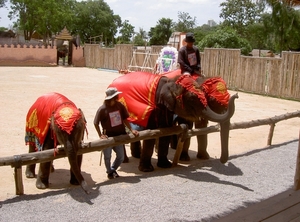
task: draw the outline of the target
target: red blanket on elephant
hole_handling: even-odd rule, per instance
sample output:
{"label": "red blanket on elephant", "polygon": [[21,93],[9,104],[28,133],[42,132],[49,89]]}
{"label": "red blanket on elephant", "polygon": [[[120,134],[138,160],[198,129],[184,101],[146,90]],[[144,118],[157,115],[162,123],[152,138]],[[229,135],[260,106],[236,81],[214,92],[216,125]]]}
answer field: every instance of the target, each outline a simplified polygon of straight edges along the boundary
{"label": "red blanket on elephant", "polygon": [[[157,87],[159,80],[163,75],[155,75],[150,73],[142,72],[131,72],[114,80],[109,87],[115,87],[122,92],[119,96],[119,101],[123,103],[127,109],[130,117],[127,119],[131,122],[137,124],[141,126],[146,127],[148,122],[149,116],[152,110],[156,107],[155,102],[155,95]],[[130,103],[130,106],[126,105]]]}
{"label": "red blanket on elephant", "polygon": [[29,110],[26,119],[26,132],[25,139],[26,145],[30,144],[35,145],[36,149],[41,150],[46,136],[49,129],[50,125],[51,116],[54,115],[55,123],[63,130],[70,134],[74,126],[79,118],[81,118],[81,112],[77,108],[75,104],[66,97],[58,93],[50,93],[39,97]]}

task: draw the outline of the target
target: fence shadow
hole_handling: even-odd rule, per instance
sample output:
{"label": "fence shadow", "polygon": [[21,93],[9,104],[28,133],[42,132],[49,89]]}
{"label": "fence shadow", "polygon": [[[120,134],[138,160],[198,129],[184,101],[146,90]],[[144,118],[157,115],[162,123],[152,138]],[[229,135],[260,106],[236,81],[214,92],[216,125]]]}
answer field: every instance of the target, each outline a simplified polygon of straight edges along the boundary
{"label": "fence shadow", "polygon": [[[51,179],[53,183],[47,192],[40,194],[20,195],[0,202],[0,208],[4,205],[24,201],[36,200],[49,197],[50,196],[56,196],[64,194],[68,194],[76,201],[91,205],[93,204],[92,200],[98,197],[101,193],[100,187],[117,183],[124,184],[124,183],[135,184],[140,182],[144,179],[156,177],[161,177],[169,175],[199,182],[204,182],[216,184],[220,184],[237,187],[247,191],[253,192],[253,190],[248,187],[241,184],[223,180],[211,172],[229,176],[242,176],[243,174],[241,169],[230,162],[230,160],[239,159],[237,158],[253,155],[263,151],[275,149],[279,147],[299,141],[296,139],[290,141],[250,151],[246,153],[237,155],[229,156],[229,162],[225,164],[220,163],[219,159],[212,159],[206,160],[192,159],[188,164],[186,163],[179,162],[178,166],[166,169],[159,168],[155,167],[155,171],[147,173],[140,172],[138,169],[138,164],[139,160],[130,156],[130,162],[121,164],[120,172],[132,173],[134,175],[126,176],[121,176],[120,178],[113,180],[108,180],[98,183],[92,180],[91,175],[83,172],[84,177],[88,182],[88,184],[94,184],[92,187],[92,192],[88,195],[78,186],[66,185],[70,178],[64,176],[65,181],[57,183],[58,180],[62,178],[57,175],[64,175],[68,174],[69,170],[63,169],[56,170],[56,175],[53,175]],[[152,158],[153,165],[156,164],[156,159]]]}

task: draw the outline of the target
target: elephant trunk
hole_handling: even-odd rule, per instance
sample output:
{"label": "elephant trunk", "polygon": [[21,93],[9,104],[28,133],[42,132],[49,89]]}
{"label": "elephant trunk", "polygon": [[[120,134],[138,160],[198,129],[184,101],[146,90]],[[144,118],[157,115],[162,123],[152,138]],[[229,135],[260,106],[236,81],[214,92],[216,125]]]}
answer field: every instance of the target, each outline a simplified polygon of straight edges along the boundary
{"label": "elephant trunk", "polygon": [[221,131],[220,129],[221,146],[221,153],[220,162],[224,164],[225,163],[227,162],[229,154],[228,146],[229,136],[230,120],[228,120],[220,123]]}
{"label": "elephant trunk", "polygon": [[209,106],[208,106],[202,111],[203,117],[213,122],[217,122],[221,123],[227,121],[231,120],[230,119],[233,115],[235,110],[235,106],[234,101],[237,97],[238,99],[238,94],[234,94],[236,95],[231,96],[231,98],[230,98],[227,111],[223,114],[218,114],[211,110]]}

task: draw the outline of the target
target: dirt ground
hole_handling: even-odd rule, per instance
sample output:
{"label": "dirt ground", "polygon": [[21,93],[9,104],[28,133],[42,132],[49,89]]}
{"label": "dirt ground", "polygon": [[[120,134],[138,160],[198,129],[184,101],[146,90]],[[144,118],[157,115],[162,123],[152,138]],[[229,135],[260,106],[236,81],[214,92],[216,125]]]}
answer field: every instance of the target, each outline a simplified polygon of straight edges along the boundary
{"label": "dirt ground", "polygon": [[[121,75],[115,71],[85,68],[61,67],[0,67],[0,100],[1,104],[0,115],[0,120],[2,124],[0,131],[1,138],[0,157],[6,157],[25,153],[29,150],[24,141],[26,115],[29,108],[40,95],[50,92],[58,92],[64,94],[83,110],[87,120],[87,124],[88,134],[85,138],[85,142],[92,141],[98,139],[93,123],[94,116],[98,108],[103,102],[105,95],[105,90],[112,80]],[[279,99],[238,92],[240,98],[236,100],[236,111],[231,121],[233,123],[268,118],[300,110],[300,102]],[[269,125],[247,129],[233,130],[230,133],[230,155],[238,155],[256,149],[260,149],[266,147],[269,130]],[[45,190],[40,190],[35,187],[35,179],[27,179],[24,174],[25,168],[23,166],[23,176],[24,190],[25,194],[37,194],[72,187],[69,183],[69,168],[67,158],[63,158],[54,161],[55,172],[50,175],[50,188]],[[92,152],[84,155],[82,168],[83,174],[89,185],[91,185],[107,180],[104,165],[99,166],[100,160],[100,152]],[[277,144],[299,139],[300,118],[294,118],[289,120],[283,121],[278,123],[275,128],[272,144]],[[0,169],[1,174],[0,187],[0,201],[11,198],[15,195],[14,169],[9,166],[2,166]],[[138,160],[130,156],[129,146],[126,145],[127,153],[131,162],[122,164],[119,170],[120,177],[130,174],[144,174],[137,170]],[[209,151],[211,158],[219,158],[220,154],[220,142],[218,133],[209,134],[208,153]],[[190,151],[191,161],[197,161],[196,156],[197,142],[193,136]],[[170,150],[168,159],[172,160],[174,155],[174,151]],[[156,168],[156,156],[153,155],[152,165]],[[237,93],[230,90],[231,94]],[[179,163],[188,165],[190,163]]]}

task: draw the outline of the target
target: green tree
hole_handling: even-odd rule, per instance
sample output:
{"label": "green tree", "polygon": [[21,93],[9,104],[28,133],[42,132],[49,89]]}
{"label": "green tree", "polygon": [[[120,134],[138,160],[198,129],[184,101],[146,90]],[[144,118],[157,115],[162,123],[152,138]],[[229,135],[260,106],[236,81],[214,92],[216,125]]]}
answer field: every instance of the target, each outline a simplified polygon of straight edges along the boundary
{"label": "green tree", "polygon": [[231,28],[222,28],[224,29],[219,29],[215,32],[211,34],[206,35],[197,45],[199,49],[203,51],[205,47],[210,48],[234,48],[241,49],[241,53],[244,55],[248,55],[252,50],[251,46],[247,40],[239,36],[236,31]]}
{"label": "green tree", "polygon": [[178,31],[179,32],[193,32],[193,31],[196,26],[196,17],[192,17],[188,14],[190,13],[182,12],[178,12],[178,21],[174,26],[174,30]]}
{"label": "green tree", "polygon": [[114,37],[118,29],[121,25],[121,19],[119,15],[114,15],[108,4],[102,0],[88,0],[86,1],[82,1],[76,3],[74,11],[75,11],[74,20],[72,28],[73,32],[79,34],[83,42],[90,42],[90,38],[97,36],[102,36],[102,42],[105,42],[106,45],[110,45],[114,41]]}
{"label": "green tree", "polygon": [[131,43],[131,39],[133,36],[135,32],[134,33],[134,29],[135,27],[130,24],[128,20],[125,20],[122,24],[120,31],[121,36],[119,38],[119,43],[126,44]]}
{"label": "green tree", "polygon": [[158,24],[154,27],[151,27],[150,31],[148,34],[150,38],[150,45],[166,45],[172,33],[173,29],[173,24],[172,19],[168,18],[162,18],[156,23]]}

